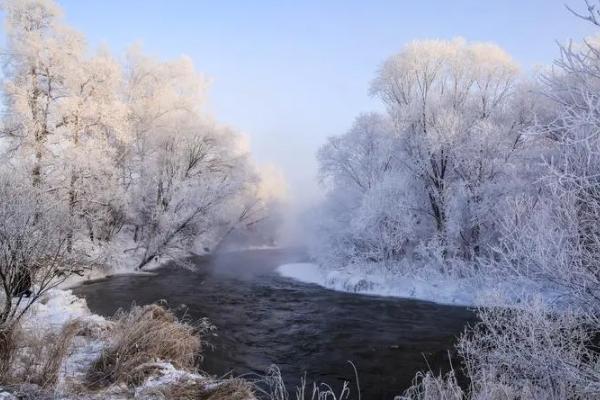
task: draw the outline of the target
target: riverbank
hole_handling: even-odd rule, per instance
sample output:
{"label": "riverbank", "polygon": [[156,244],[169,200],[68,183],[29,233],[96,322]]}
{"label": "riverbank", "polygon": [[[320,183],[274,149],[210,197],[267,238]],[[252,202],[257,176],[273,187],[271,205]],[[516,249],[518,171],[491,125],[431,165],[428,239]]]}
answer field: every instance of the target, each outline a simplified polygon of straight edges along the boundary
{"label": "riverbank", "polygon": [[[50,291],[34,305],[24,319],[15,340],[18,347],[11,366],[11,376],[21,377],[21,381],[14,381],[4,388],[0,387],[0,398],[14,400],[22,398],[83,399],[179,399],[175,393],[185,390],[207,394],[220,392],[227,386],[227,393],[237,393],[239,400],[255,400],[249,384],[243,385],[236,380],[219,380],[201,373],[194,369],[177,367],[177,360],[161,359],[147,360],[134,368],[143,372],[135,383],[119,381],[110,384],[97,386],[89,385],[90,371],[97,367],[98,360],[113,350],[115,337],[123,337],[118,320],[108,319],[91,312],[84,299],[76,296],[69,289],[55,289]],[[138,309],[142,314],[155,310],[147,307]],[[176,329],[180,322],[166,320],[166,324],[172,324]],[[48,371],[48,363],[55,364],[55,372]],[[162,342],[154,344],[158,347],[170,345]],[[171,351],[166,347],[162,353],[167,354]],[[145,344],[135,343],[137,349]],[[162,311],[157,318],[164,319]],[[52,382],[48,381],[47,376],[52,376]],[[60,353],[54,350],[61,347]],[[38,379],[43,374],[43,379]]]}
{"label": "riverbank", "polygon": [[308,381],[326,382],[338,389],[342,379],[354,382],[354,372],[347,361],[351,359],[358,369],[363,399],[391,399],[410,386],[416,372],[431,369],[446,372],[451,367],[448,357],[465,326],[475,321],[475,314],[467,308],[394,298],[363,296],[335,291],[282,278],[274,271],[282,264],[305,262],[309,259],[305,252],[292,249],[278,250],[262,250],[230,252],[213,257],[194,258],[195,268],[186,269],[167,266],[157,271],[158,276],[122,275],[78,287],[73,293],[86,299],[91,310],[105,316],[113,315],[117,309],[129,307],[133,301],[139,305],[151,304],[163,299],[173,308],[179,310],[194,322],[206,316],[217,328],[217,336],[207,338],[214,348],[206,352],[200,368],[218,376],[230,373],[236,376],[263,375],[271,364],[278,365],[289,390],[293,391],[306,371]]}
{"label": "riverbank", "polygon": [[516,304],[533,297],[543,298],[545,302],[557,305],[564,300],[564,294],[555,287],[540,284],[524,278],[514,277],[503,279],[499,275],[487,276],[482,273],[459,277],[441,273],[432,268],[419,272],[407,273],[397,270],[383,268],[379,265],[365,266],[351,266],[341,270],[328,270],[312,263],[292,263],[280,265],[277,269],[278,275],[305,283],[315,284],[328,289],[343,292],[377,296],[392,297],[434,302],[438,304],[471,307],[497,305]]}
{"label": "riverbank", "polygon": [[[135,269],[137,263],[133,257],[128,258],[124,257],[109,257],[105,255],[99,258],[105,259],[101,265],[92,267],[85,268],[79,273],[72,274],[57,286],[61,289],[72,289],[84,283],[108,278],[112,276],[125,275],[155,275],[154,271],[164,265],[165,260],[158,259],[150,261],[142,270]],[[113,249],[112,253],[117,254],[125,254],[124,247],[126,246],[121,245],[118,251]],[[93,252],[94,248],[89,251]]]}

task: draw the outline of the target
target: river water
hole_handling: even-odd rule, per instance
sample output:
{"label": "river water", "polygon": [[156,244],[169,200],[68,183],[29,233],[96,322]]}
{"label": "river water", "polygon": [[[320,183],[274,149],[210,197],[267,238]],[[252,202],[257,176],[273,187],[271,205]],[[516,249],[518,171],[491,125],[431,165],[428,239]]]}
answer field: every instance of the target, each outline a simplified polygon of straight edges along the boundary
{"label": "river water", "polygon": [[450,365],[449,356],[457,337],[468,323],[474,322],[474,313],[466,308],[440,305],[420,301],[350,294],[328,290],[312,284],[305,284],[278,276],[274,270],[279,264],[306,261],[306,255],[300,250],[251,250],[223,254],[210,258],[194,257],[195,268],[191,271],[168,265],[157,271],[157,275],[122,275],[86,284],[74,289],[75,294],[85,297],[92,311],[110,317],[118,308],[128,308],[133,302],[140,305],[166,300],[170,307],[186,306],[188,316],[195,320],[206,316],[218,328],[218,336],[209,338],[215,349],[206,351],[200,368],[212,375],[262,373],[273,363],[279,366],[291,393],[305,371],[309,381],[325,382],[338,388],[345,379],[354,382],[354,372],[346,360],[351,360],[357,367],[363,400],[391,399],[409,386],[416,372],[422,370],[447,371]]}

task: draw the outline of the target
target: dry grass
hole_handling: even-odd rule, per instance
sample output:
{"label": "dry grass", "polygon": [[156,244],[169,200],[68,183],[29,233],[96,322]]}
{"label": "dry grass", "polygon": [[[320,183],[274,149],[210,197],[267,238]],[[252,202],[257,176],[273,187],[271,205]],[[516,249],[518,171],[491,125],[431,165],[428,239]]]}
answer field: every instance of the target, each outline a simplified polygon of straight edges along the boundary
{"label": "dry grass", "polygon": [[306,373],[301,379],[300,385],[296,387],[295,395],[289,394],[279,368],[275,364],[269,367],[264,376],[259,376],[259,378],[251,381],[256,391],[259,395],[261,399],[270,400],[289,400],[293,399],[300,400],[348,400],[352,399],[361,400],[361,393],[357,368],[351,361],[348,361],[354,370],[356,382],[356,393],[351,393],[350,385],[348,381],[344,381],[342,385],[337,391],[331,386],[325,383],[318,383],[314,382],[310,386],[306,378]]}
{"label": "dry grass", "polygon": [[467,398],[458,384],[453,370],[445,376],[437,376],[429,372],[425,373],[418,373],[416,376],[412,386],[401,396],[396,397],[399,400],[462,400]]}
{"label": "dry grass", "polygon": [[253,389],[253,385],[242,379],[232,378],[215,383],[211,383],[204,381],[184,381],[176,382],[165,387],[160,388],[153,394],[157,395],[166,400],[249,400],[256,399]]}
{"label": "dry grass", "polygon": [[56,384],[62,363],[67,356],[74,337],[80,332],[82,326],[79,320],[73,320],[64,325],[60,331],[39,332],[31,330],[20,330],[14,334],[16,350],[11,365],[5,376],[6,383],[21,384],[33,384],[43,388],[50,388]]}
{"label": "dry grass", "polygon": [[[57,335],[51,338],[49,342],[45,343],[45,350],[46,356],[40,366],[39,375],[39,381],[35,382],[44,388],[52,386],[57,382],[59,371],[63,361],[66,357],[70,346],[74,338],[78,333],[81,328],[80,322],[76,320],[66,324]],[[44,342],[40,345],[44,346]]]}
{"label": "dry grass", "polygon": [[111,343],[89,370],[86,379],[87,385],[92,388],[105,387],[117,382],[123,382],[134,385],[142,382],[150,372],[144,366],[160,360],[169,362],[178,369],[191,370],[196,364],[198,356],[202,348],[202,343],[200,337],[202,330],[194,327],[187,323],[178,321],[173,313],[159,305],[149,305],[141,307],[134,307],[128,312],[120,311],[114,318],[114,327],[111,332]]}

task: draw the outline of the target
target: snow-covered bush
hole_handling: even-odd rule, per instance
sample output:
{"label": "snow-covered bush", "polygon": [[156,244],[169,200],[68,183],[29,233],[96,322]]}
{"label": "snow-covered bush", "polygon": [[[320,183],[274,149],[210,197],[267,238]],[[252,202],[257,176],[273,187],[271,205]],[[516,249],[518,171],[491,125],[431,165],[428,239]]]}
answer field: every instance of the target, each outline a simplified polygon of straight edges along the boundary
{"label": "snow-covered bush", "polygon": [[479,309],[480,322],[461,337],[457,346],[462,359],[462,370],[470,382],[467,388],[459,386],[453,372],[446,376],[435,376],[431,373],[418,374],[414,384],[399,398],[409,400],[427,399],[516,400],[556,400],[597,398],[600,392],[600,357],[595,344],[600,327],[597,318],[565,309],[553,309],[538,299],[516,305],[508,301],[502,306],[496,305]]}
{"label": "snow-covered bush", "polygon": [[[75,253],[69,253],[67,246],[69,229],[67,211],[63,205],[37,187],[33,187],[31,181],[17,172],[8,170],[0,172],[0,284],[1,288],[0,295],[0,341],[3,346],[10,346],[11,332],[26,313],[42,296],[82,267]],[[0,350],[0,373],[7,368],[12,353],[6,347]]]}
{"label": "snow-covered bush", "polygon": [[404,190],[407,187],[411,187],[411,178],[399,172],[391,173],[371,188],[363,197],[361,203],[354,213],[350,225],[356,250],[353,262],[371,262],[392,265],[405,256],[413,256],[414,248],[420,243],[415,239],[425,237],[432,232],[433,227],[429,220],[424,218],[414,209],[420,197],[416,192]]}
{"label": "snow-covered bush", "polygon": [[477,326],[461,338],[458,348],[464,360],[467,372],[472,382],[474,398],[482,398],[482,392],[488,391],[490,385],[511,387],[515,393],[529,393],[528,398],[562,399],[571,397],[588,398],[597,396],[600,392],[600,356],[595,347],[596,335],[600,327],[596,318],[568,310],[553,311],[544,303],[533,301],[515,308],[511,303],[503,307],[492,307],[480,309],[478,314],[481,321]]}

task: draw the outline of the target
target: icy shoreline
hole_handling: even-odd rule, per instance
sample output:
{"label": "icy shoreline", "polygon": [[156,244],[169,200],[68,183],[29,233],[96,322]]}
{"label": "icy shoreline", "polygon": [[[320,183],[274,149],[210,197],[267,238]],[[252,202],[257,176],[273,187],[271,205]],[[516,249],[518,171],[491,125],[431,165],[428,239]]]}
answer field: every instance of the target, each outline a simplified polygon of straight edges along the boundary
{"label": "icy shoreline", "polygon": [[303,282],[315,284],[328,289],[344,292],[377,296],[404,298],[435,302],[441,304],[468,306],[475,306],[475,300],[468,288],[470,282],[455,281],[451,282],[440,277],[428,281],[414,277],[402,277],[385,274],[376,275],[365,273],[358,274],[344,271],[325,271],[315,264],[307,263],[295,263],[278,266],[277,271],[281,276]]}
{"label": "icy shoreline", "polygon": [[324,288],[344,292],[366,295],[402,298],[433,302],[439,304],[469,307],[488,306],[498,304],[517,304],[525,299],[537,296],[544,298],[548,303],[556,303],[561,296],[558,292],[524,279],[515,279],[511,281],[501,280],[496,277],[455,278],[429,270],[426,276],[408,275],[385,271],[378,267],[366,268],[348,268],[344,270],[327,270],[311,263],[293,263],[279,266],[276,270],[280,276],[296,280],[305,283],[316,284]]}

